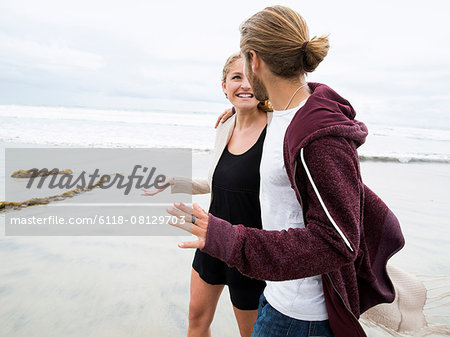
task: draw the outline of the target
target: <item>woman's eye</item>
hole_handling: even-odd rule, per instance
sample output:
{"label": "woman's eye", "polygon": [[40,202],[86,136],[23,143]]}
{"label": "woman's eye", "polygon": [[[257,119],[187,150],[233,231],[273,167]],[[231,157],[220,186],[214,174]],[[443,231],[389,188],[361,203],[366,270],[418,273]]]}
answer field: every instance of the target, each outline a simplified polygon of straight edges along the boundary
{"label": "woman's eye", "polygon": [[241,79],[241,76],[237,75],[236,75],[232,77],[233,80],[237,79],[237,80]]}

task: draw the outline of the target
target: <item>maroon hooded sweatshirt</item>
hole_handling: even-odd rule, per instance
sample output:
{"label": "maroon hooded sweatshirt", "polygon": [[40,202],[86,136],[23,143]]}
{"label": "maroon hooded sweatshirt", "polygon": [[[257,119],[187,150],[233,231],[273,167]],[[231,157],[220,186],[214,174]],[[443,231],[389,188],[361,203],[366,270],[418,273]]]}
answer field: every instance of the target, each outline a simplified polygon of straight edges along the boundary
{"label": "maroon hooded sweatshirt", "polygon": [[279,231],[266,231],[239,225],[235,226],[210,214],[204,252],[219,259],[236,268],[245,275],[261,280],[280,281],[322,275],[324,294],[331,328],[336,337],[366,336],[358,321],[360,314],[376,304],[394,301],[394,288],[386,272],[386,264],[389,258],[403,247],[404,239],[397,219],[385,204],[362,182],[357,149],[365,140],[368,128],[362,123],[354,120],[355,112],[351,104],[326,85],[315,83],[309,83],[312,94],[293,118],[286,132],[284,142],[284,158],[286,171],[303,211],[306,227]]}

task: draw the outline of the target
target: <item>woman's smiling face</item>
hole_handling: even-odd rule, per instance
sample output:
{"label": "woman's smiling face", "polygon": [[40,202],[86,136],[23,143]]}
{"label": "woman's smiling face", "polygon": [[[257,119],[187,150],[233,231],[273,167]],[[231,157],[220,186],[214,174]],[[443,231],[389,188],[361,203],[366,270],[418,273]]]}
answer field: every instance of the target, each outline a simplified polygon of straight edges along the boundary
{"label": "woman's smiling face", "polygon": [[243,61],[240,57],[230,65],[229,70],[226,77],[225,82],[222,82],[222,86],[223,90],[231,104],[238,110],[248,110],[256,108],[259,102],[254,96],[253,92],[249,83],[247,79],[244,74],[243,67]]}

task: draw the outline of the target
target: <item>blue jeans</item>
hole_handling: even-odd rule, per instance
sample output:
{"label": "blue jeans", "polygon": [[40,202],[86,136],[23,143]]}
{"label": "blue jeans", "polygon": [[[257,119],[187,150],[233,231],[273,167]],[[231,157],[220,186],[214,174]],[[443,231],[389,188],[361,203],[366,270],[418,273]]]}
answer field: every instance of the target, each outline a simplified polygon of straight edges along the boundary
{"label": "blue jeans", "polygon": [[328,320],[322,321],[305,321],[292,318],[280,313],[269,304],[263,294],[262,294],[260,298],[258,312],[258,316],[254,326],[252,337],[279,337],[283,336],[302,337],[333,337],[333,334],[330,328]]}

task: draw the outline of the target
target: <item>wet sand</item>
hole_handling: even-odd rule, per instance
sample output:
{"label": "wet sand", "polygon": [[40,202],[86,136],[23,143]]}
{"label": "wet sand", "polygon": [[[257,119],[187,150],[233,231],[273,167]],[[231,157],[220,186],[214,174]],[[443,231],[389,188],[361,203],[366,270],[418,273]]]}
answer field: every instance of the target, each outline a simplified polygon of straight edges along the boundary
{"label": "wet sand", "polygon": [[[178,249],[177,242],[191,239],[180,232],[180,236],[159,237],[12,237],[4,235],[4,220],[2,219],[0,242],[0,336],[18,337],[27,336],[104,337],[135,336],[184,336],[187,330],[189,291],[189,280],[193,251]],[[414,274],[450,275],[450,258],[447,252],[450,241],[450,166],[445,164],[405,164],[370,162],[362,162],[363,179],[392,209],[400,219],[407,242],[405,248],[391,260],[392,264]],[[213,336],[239,336],[228,295],[226,289],[220,300],[212,327]],[[206,176],[210,158],[209,153],[195,153],[193,163],[194,176]],[[15,212],[28,216],[41,212],[46,206],[35,206]],[[193,199],[207,209],[209,201],[208,196],[198,196]],[[369,336],[387,336],[380,329],[368,328]]]}

